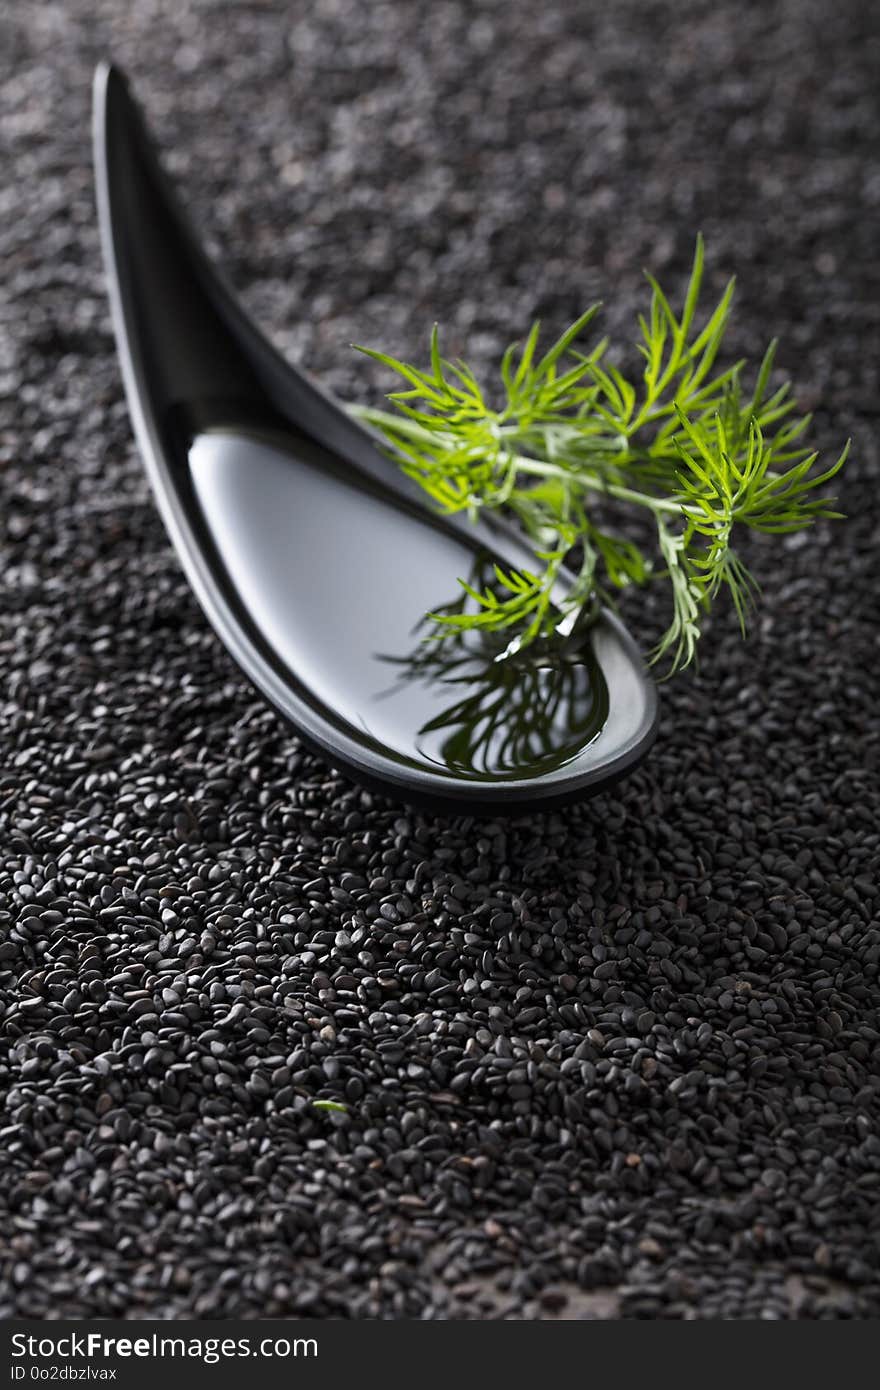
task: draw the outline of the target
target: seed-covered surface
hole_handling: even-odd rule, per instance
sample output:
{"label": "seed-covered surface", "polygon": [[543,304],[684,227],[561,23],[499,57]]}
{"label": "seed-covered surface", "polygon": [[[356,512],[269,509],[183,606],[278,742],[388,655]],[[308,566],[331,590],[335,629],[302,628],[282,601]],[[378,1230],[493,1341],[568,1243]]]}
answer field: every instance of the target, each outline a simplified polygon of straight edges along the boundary
{"label": "seed-covered surface", "polygon": [[[0,1075],[2,1312],[38,1317],[296,1315],[400,1318],[863,1318],[880,1314],[880,924],[878,920],[878,366],[880,355],[878,28],[863,0],[584,4],[577,0],[420,0],[215,4],[205,0],[53,0],[0,13],[0,511],[3,539],[0,617]],[[91,66],[110,52],[130,69],[194,211],[250,307],[285,350],[345,396],[376,400],[387,381],[348,350],[353,338],[417,357],[436,318],[448,348],[488,366],[535,314],[556,331],[601,294],[611,331],[626,334],[643,299],[642,265],[681,286],[698,227],[706,234],[713,285],[741,277],[730,351],[757,356],[773,332],[824,449],[856,440],[841,499],[849,520],[746,552],[766,587],[764,611],[747,646],[720,616],[705,643],[702,672],[665,688],[662,737],[647,764],[617,791],[566,813],[494,823],[434,819],[360,791],[304,750],[240,678],[191,598],[150,500],[123,404],[99,260],[88,143]],[[663,622],[659,601],[634,596],[625,615],[646,645]]]}

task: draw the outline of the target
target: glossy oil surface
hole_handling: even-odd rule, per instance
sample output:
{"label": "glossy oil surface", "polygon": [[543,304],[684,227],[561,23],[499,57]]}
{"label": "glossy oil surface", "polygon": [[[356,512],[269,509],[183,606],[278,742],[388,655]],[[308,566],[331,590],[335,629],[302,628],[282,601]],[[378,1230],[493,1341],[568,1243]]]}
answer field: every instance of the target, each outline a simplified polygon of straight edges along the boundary
{"label": "glossy oil surface", "polygon": [[656,730],[656,698],[633,642],[616,619],[605,612],[582,642],[573,637],[499,665],[480,645],[422,645],[423,613],[453,600],[459,576],[473,576],[477,535],[506,565],[523,563],[515,537],[490,524],[458,529],[437,521],[420,492],[383,459],[372,436],[266,341],[201,250],[157,161],[154,147],[122,74],[106,65],[96,74],[94,136],[99,218],[117,341],[134,428],[163,519],[197,598],[230,654],[263,697],[339,770],[379,790],[448,813],[502,814],[565,804],[606,785],[644,757]]}
{"label": "glossy oil surface", "polygon": [[[545,644],[516,658],[496,661],[499,649],[474,636],[426,643],[425,613],[451,602],[460,591],[457,577],[473,578],[481,557],[460,538],[437,527],[431,517],[396,504],[384,491],[306,439],[280,430],[225,425],[199,430],[189,442],[188,459],[192,486],[227,584],[255,638],[313,702],[370,747],[378,747],[405,764],[464,780],[523,780],[563,773],[604,743],[613,743],[644,715],[644,693],[631,662],[610,633],[600,628],[583,637]],[[616,687],[614,717],[609,714],[608,674]]]}

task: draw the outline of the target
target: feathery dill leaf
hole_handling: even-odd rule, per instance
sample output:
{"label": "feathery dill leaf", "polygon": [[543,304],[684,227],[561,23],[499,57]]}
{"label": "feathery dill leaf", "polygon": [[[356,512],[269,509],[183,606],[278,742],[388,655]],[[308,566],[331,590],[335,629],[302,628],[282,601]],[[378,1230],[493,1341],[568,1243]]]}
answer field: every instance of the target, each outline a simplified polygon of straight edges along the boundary
{"label": "feathery dill leaf", "polygon": [[[651,659],[667,661],[669,674],[693,662],[704,619],[722,588],[728,592],[744,633],[759,587],[732,544],[742,529],[782,535],[839,514],[822,490],[842,467],[850,445],[824,471],[802,441],[811,417],[798,417],[788,384],[770,391],[777,342],[768,346],[749,392],[743,384],[744,361],[716,369],[735,289],[732,279],[700,327],[697,323],[704,268],[704,242],[700,235],[680,315],[651,275],[648,313],[638,317],[642,378],[630,379],[607,359],[607,339],[585,352],[576,347],[600,311],[594,304],[539,356],[540,324],[535,322],[523,343],[510,345],[501,359],[498,404],[492,404],[467,363],[442,357],[437,326],[432,332],[428,367],[420,368],[368,347],[358,349],[399,375],[404,386],[388,395],[394,411],[352,406],[353,413],[380,431],[389,456],[446,513],[503,510],[516,518],[536,557],[534,570],[495,570],[495,585],[478,590],[460,580],[471,604],[433,615],[440,633],[466,629],[511,630],[511,650],[589,617],[627,585],[666,580],[673,616]],[[602,498],[602,514],[639,506],[654,520],[655,554],[597,521],[591,502]]]}

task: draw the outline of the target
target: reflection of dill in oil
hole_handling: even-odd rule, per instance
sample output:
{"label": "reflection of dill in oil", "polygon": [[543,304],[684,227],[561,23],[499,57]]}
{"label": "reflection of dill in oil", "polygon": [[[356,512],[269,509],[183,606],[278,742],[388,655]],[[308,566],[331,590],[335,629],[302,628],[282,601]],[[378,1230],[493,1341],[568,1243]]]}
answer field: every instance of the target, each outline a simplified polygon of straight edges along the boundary
{"label": "reflection of dill in oil", "polygon": [[[380,657],[396,668],[400,682],[449,687],[450,704],[418,729],[422,755],[454,772],[494,778],[536,776],[563,766],[601,731],[608,714],[608,689],[585,629],[579,626],[569,634],[537,639],[522,651],[505,655],[509,634],[448,630],[439,638],[435,627],[427,620],[418,628],[416,645],[409,655]],[[462,611],[466,596],[435,611]]]}

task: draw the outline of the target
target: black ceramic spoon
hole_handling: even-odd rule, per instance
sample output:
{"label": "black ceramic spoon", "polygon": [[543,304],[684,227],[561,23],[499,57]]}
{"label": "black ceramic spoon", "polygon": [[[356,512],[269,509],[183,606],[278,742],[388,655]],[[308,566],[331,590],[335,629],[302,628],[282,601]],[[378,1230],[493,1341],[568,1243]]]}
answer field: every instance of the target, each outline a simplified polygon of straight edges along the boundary
{"label": "black ceramic spoon", "polygon": [[165,523],[193,589],[217,633],[255,686],[317,752],[353,778],[402,799],[453,813],[497,813],[549,808],[591,793],[631,768],[646,753],[656,730],[656,696],[632,640],[614,616],[605,612],[587,632],[545,642],[512,659],[496,660],[497,650],[471,637],[425,644],[423,616],[460,594],[456,578],[480,573],[491,559],[529,563],[516,534],[493,523],[439,519],[381,452],[373,436],[277,353],[255,328],[197,244],[162,171],[123,75],[104,65],[96,73],[94,135],[99,217],[118,348],[135,433]]}

